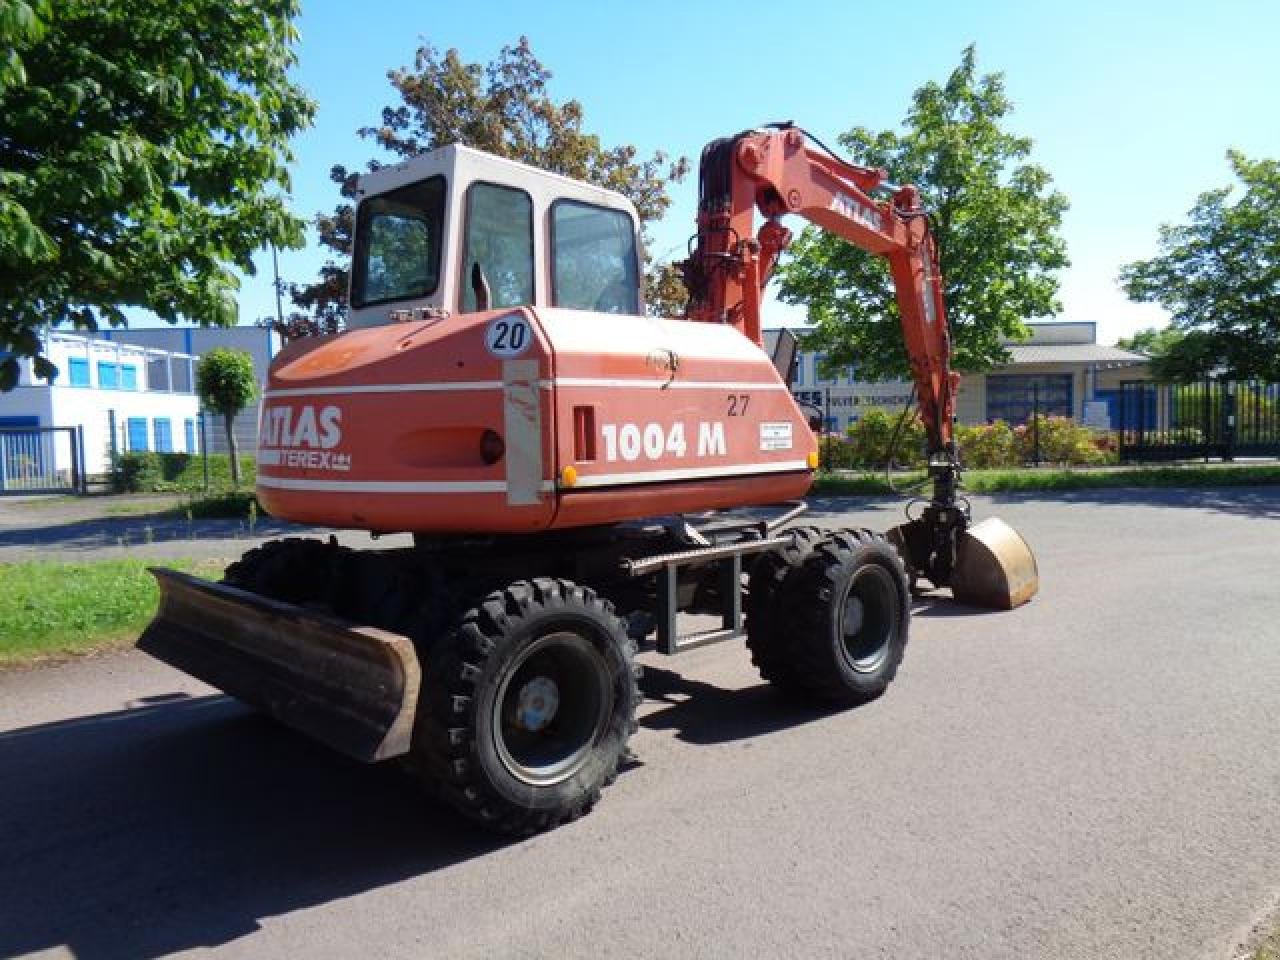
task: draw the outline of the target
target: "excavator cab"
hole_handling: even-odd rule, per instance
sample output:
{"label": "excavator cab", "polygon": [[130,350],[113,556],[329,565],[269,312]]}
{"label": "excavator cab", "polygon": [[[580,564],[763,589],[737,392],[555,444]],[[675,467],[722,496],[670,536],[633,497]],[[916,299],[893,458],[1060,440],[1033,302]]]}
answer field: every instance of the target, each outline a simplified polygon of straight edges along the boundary
{"label": "excavator cab", "polygon": [[613,314],[643,314],[638,221],[634,207],[619,194],[460,145],[450,145],[364,175],[358,182],[348,328],[358,329],[430,315],[468,313],[506,307],[557,307]]}

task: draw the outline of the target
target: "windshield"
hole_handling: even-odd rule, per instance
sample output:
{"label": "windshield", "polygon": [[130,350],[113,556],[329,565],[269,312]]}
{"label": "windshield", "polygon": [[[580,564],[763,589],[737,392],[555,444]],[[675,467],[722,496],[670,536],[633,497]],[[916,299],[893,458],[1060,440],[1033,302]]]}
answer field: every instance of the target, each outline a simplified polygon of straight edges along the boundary
{"label": "windshield", "polygon": [[445,188],[444,177],[437,176],[366,200],[359,205],[355,238],[351,295],[352,306],[360,307],[393,301],[430,296],[438,287]]}

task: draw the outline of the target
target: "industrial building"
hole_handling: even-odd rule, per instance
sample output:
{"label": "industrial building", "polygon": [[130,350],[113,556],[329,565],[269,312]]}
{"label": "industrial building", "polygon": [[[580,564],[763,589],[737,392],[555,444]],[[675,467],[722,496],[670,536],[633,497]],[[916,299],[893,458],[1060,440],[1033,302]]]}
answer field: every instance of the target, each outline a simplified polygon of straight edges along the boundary
{"label": "industrial building", "polygon": [[[1096,323],[1071,321],[1028,323],[1031,336],[1027,341],[1006,344],[1011,362],[986,373],[962,375],[956,411],[961,424],[979,424],[1001,419],[1014,424],[1023,423],[1037,407],[1044,414],[1069,416],[1098,429],[1114,429],[1118,424],[1120,382],[1148,378],[1146,356],[1096,342]],[[824,371],[824,354],[800,349],[792,389],[798,401],[822,415],[827,430],[843,430],[859,419],[868,408],[897,409],[909,400],[911,385],[906,381],[859,381],[856,370]],[[771,349],[778,330],[766,331],[766,347]],[[794,328],[792,332],[803,338],[806,328]]]}

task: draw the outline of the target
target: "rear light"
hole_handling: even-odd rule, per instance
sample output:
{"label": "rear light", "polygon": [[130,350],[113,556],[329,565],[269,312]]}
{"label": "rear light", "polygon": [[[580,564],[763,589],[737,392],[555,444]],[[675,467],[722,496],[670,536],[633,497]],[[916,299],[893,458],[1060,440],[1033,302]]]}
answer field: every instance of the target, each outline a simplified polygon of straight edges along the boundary
{"label": "rear light", "polygon": [[491,429],[486,429],[481,436],[480,451],[483,462],[488,465],[492,465],[503,458],[505,451],[505,443],[501,435]]}

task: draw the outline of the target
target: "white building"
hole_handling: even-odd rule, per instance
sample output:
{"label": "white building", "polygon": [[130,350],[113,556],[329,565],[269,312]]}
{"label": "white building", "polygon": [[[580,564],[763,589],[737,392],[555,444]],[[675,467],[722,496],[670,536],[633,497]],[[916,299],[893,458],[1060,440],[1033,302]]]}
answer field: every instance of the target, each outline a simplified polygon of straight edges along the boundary
{"label": "white building", "polygon": [[[117,452],[142,450],[194,453],[199,449],[199,404],[194,392],[194,371],[192,355],[51,331],[45,337],[44,351],[60,372],[52,384],[34,377],[31,360],[20,361],[19,384],[10,392],[0,392],[0,429],[15,430],[50,427],[79,428],[83,447],[84,471],[91,476],[109,471],[113,429]],[[62,442],[45,446],[39,456],[54,460],[57,472],[71,471],[73,454],[69,443]]]}
{"label": "white building", "polygon": [[[103,330],[97,336],[108,341],[191,355],[197,357],[217,347],[243,350],[251,356],[260,387],[265,385],[270,362],[282,345],[279,336],[271,329],[257,326],[209,327],[167,325],[162,327]],[[241,455],[253,455],[257,448],[258,404],[244,411],[234,419],[234,430]],[[227,445],[221,417],[210,414],[207,418],[206,439],[210,453],[227,453]]]}

